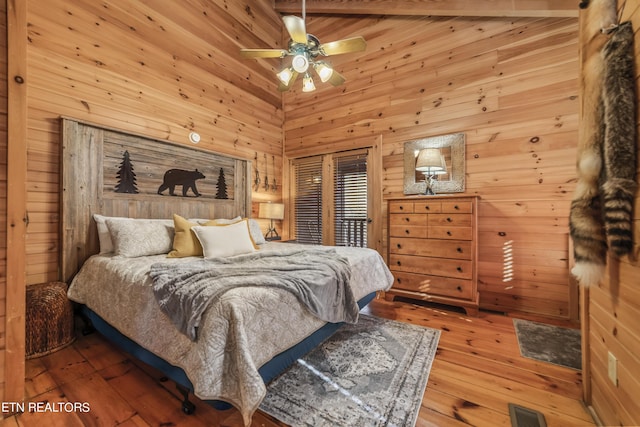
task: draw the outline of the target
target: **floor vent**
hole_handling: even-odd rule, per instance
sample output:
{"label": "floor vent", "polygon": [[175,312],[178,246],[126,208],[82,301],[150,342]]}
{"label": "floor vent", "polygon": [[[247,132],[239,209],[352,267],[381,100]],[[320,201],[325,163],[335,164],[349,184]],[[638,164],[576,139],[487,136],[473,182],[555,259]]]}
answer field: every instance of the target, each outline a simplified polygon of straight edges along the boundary
{"label": "floor vent", "polygon": [[509,403],[509,411],[512,427],[546,427],[546,422],[543,414],[537,411],[527,408],[511,403]]}

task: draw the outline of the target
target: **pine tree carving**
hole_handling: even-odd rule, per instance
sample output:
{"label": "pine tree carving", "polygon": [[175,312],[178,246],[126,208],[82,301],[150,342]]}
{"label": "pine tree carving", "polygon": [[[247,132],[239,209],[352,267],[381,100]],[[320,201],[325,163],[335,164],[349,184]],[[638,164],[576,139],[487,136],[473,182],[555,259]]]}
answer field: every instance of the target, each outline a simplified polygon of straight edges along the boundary
{"label": "pine tree carving", "polygon": [[137,194],[139,192],[136,186],[136,175],[133,170],[133,165],[132,165],[128,151],[124,151],[123,158],[119,170],[116,176],[118,182],[115,188],[115,193],[132,193]]}
{"label": "pine tree carving", "polygon": [[226,182],[223,168],[220,168],[220,171],[217,183],[217,188],[216,199],[228,199]]}

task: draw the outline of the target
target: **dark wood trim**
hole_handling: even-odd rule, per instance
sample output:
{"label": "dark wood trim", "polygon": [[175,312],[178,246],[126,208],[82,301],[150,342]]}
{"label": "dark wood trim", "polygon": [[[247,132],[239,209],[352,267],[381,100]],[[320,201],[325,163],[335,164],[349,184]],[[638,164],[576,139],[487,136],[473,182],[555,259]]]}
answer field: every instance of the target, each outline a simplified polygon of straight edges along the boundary
{"label": "dark wood trim", "polygon": [[[522,0],[478,0],[456,1],[422,0],[409,2],[394,0],[372,0],[364,2],[357,0],[306,0],[306,13],[334,14],[408,15],[413,16],[427,15],[432,16],[468,16],[499,17],[503,16],[518,17],[578,17],[578,12],[577,0],[552,0],[533,2]],[[301,15],[301,5],[299,0],[275,0],[275,8],[278,13]]]}

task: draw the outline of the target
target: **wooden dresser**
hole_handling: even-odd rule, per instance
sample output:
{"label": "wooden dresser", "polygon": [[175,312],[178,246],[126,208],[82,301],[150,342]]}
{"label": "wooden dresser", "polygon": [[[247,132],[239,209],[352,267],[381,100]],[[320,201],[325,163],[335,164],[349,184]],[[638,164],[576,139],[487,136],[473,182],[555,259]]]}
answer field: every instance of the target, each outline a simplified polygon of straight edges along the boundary
{"label": "wooden dresser", "polygon": [[477,196],[443,196],[414,197],[388,200],[388,259],[389,267],[395,278],[392,289],[386,293],[390,299],[399,296],[463,307],[468,315],[477,315],[479,300],[477,288]]}

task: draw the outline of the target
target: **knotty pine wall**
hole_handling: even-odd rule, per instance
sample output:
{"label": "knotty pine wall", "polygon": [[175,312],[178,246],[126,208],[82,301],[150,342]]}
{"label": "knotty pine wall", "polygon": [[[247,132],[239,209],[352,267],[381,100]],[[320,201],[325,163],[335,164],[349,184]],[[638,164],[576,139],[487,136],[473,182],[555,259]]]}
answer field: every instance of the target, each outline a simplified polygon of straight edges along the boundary
{"label": "knotty pine wall", "polygon": [[4,401],[5,380],[4,369],[5,364],[6,334],[6,260],[7,252],[6,248],[7,236],[7,130],[8,126],[7,113],[7,7],[6,0],[0,0],[0,401]]}
{"label": "knotty pine wall", "polygon": [[[335,88],[317,83],[318,91],[304,95],[298,87],[285,95],[285,154],[292,158],[329,149],[340,150],[381,137],[384,174],[384,198],[403,196],[403,142],[430,136],[461,132],[466,133],[466,193],[481,195],[479,211],[479,286],[481,307],[502,311],[521,311],[554,317],[578,319],[575,285],[570,285],[568,270],[568,212],[576,177],[575,164],[578,118],[578,18],[487,18],[404,16],[360,16],[344,17],[308,15],[307,29],[323,42],[358,35],[364,36],[368,44],[366,52],[332,57],[330,61],[348,80],[344,87]],[[503,246],[512,241],[515,279],[503,282]]]}
{"label": "knotty pine wall", "polygon": [[[603,425],[640,425],[640,404],[637,398],[640,394],[640,321],[640,261],[638,261],[640,236],[640,192],[637,192],[634,214],[635,235],[634,260],[626,257],[620,260],[609,257],[606,278],[600,286],[590,288],[588,304],[589,354],[589,367],[590,375],[586,379],[590,393],[586,401],[593,406]],[[640,82],[640,5],[636,2],[626,2],[621,21],[632,20],[635,36],[635,46],[636,82]],[[618,360],[618,385],[614,385],[608,378],[608,351],[612,352]],[[619,9],[624,2],[618,1]],[[640,169],[637,179],[640,183]],[[636,106],[640,115],[640,106]],[[637,152],[640,153],[640,141]]]}

